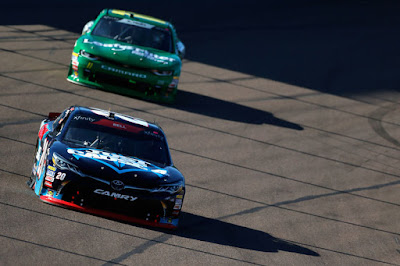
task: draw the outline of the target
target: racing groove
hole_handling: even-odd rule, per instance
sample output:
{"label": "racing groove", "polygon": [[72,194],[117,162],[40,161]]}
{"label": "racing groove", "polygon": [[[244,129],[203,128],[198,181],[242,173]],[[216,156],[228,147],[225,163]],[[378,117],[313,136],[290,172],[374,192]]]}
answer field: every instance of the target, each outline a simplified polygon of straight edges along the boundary
{"label": "racing groove", "polygon": [[[400,264],[400,230],[398,221],[400,217],[398,191],[400,187],[399,146],[397,141],[400,137],[398,103],[399,95],[397,91],[381,89],[377,92],[356,97],[345,97],[185,59],[180,85],[181,92],[177,104],[169,106],[160,105],[71,84],[65,80],[73,44],[78,34],[46,25],[2,25],[0,29],[0,141],[1,148],[0,181],[0,261],[4,264],[119,264],[123,265],[162,264],[266,265],[285,264]],[[174,232],[141,227],[110,220],[41,203],[26,186],[33,158],[34,146],[40,121],[51,111],[59,111],[74,104],[104,108],[154,121],[162,126],[167,135],[174,162],[185,175],[188,188],[183,209],[184,213],[180,229]]]}

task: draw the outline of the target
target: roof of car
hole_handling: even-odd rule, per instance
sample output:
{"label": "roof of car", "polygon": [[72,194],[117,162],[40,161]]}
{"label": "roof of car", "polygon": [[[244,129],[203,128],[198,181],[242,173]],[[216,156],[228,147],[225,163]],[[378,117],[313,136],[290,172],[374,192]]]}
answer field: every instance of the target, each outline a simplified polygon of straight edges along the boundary
{"label": "roof of car", "polygon": [[108,15],[135,20],[138,21],[145,22],[149,24],[165,28],[169,27],[171,24],[168,22],[160,19],[145,15],[129,11],[120,10],[116,9],[109,9],[107,13]]}
{"label": "roof of car", "polygon": [[103,116],[111,120],[130,124],[137,126],[137,125],[151,129],[157,129],[162,131],[161,127],[154,123],[151,123],[145,120],[127,115],[119,113],[114,112],[109,110],[105,110],[92,107],[75,106],[75,111],[77,111],[81,114],[93,115],[98,115]]}

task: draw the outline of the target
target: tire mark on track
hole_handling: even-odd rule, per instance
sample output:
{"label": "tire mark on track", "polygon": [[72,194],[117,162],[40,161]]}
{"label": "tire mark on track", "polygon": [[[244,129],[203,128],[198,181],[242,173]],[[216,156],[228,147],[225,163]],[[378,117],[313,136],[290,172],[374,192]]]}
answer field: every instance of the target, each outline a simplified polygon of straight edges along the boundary
{"label": "tire mark on track", "polygon": [[387,141],[399,147],[400,147],[400,142],[396,139],[391,136],[385,129],[382,124],[383,117],[389,113],[396,110],[398,105],[397,103],[396,103],[389,106],[383,107],[381,107],[370,113],[370,117],[368,121],[372,129],[381,137]]}
{"label": "tire mark on track", "polygon": [[3,48],[0,48],[0,51],[2,51],[15,54],[22,56],[24,56],[33,59],[42,61],[53,64],[59,65],[64,67],[68,67],[70,66],[62,63],[61,63],[49,60],[34,56],[21,53],[11,50]]}
{"label": "tire mark on track", "polygon": [[[15,27],[10,26],[6,26],[6,27],[16,31],[19,32],[32,34],[32,35],[37,37],[38,38],[42,38],[46,40],[46,41],[50,40],[54,41],[58,41],[66,43],[72,45],[71,47],[71,51],[72,49],[73,44],[80,35],[75,33],[64,34],[66,35],[64,37],[71,37],[71,39],[67,38],[58,38],[50,35],[42,35],[38,34],[38,32],[42,32],[58,30],[57,28],[52,28],[48,30],[32,30],[34,31],[29,30],[25,30]],[[63,37],[61,34],[60,36]],[[69,42],[72,41],[74,41],[73,42]]]}
{"label": "tire mark on track", "polygon": [[0,136],[0,138],[1,138],[12,141],[21,143],[27,145],[29,145],[35,147],[35,144],[29,143],[24,141],[18,140],[11,138],[6,137],[4,136]]}
{"label": "tire mark on track", "polygon": [[272,207],[288,211],[306,215],[322,219],[331,221],[362,228],[379,232],[389,234],[396,236],[400,236],[400,232],[394,232],[387,230],[376,228],[369,226],[355,223],[341,220],[334,218],[327,217],[320,215],[304,211],[292,209],[287,207],[283,207],[275,204],[270,204],[263,202],[247,198],[240,196],[232,195],[228,193],[223,192],[195,185],[188,185],[191,187],[210,192],[217,193],[221,195],[223,195],[250,202],[255,203],[262,205],[266,207]]}
{"label": "tire mark on track", "polygon": [[[384,201],[378,200],[352,193],[353,192],[372,190],[374,190],[386,187],[398,185],[400,184],[400,181],[391,182],[365,187],[363,187],[346,190],[339,191],[335,192],[316,195],[307,196],[298,198],[297,199],[284,201],[271,204],[271,205],[276,206],[280,206],[302,202],[333,196],[341,195],[342,194],[346,194],[363,198],[380,202],[393,205],[399,207],[400,207],[400,204]],[[271,206],[261,206],[235,213],[216,218],[219,219],[226,219],[231,217],[254,213],[263,210]]]}
{"label": "tire mark on track", "polygon": [[91,256],[86,255],[75,252],[70,251],[57,248],[50,246],[21,239],[13,237],[0,234],[0,237],[3,238],[11,240],[16,241],[35,246],[64,253],[68,253],[67,254],[85,258],[90,259],[97,261],[115,264],[120,265],[125,265],[127,264],[122,264],[118,262],[113,262],[106,260],[98,258]]}
{"label": "tire mark on track", "polygon": [[146,242],[136,247],[132,250],[123,254],[116,258],[109,260],[111,261],[104,264],[102,265],[107,266],[109,266],[116,263],[119,263],[125,260],[133,255],[142,253],[148,249],[149,248],[158,244],[163,243],[172,238],[172,235],[163,234]]}

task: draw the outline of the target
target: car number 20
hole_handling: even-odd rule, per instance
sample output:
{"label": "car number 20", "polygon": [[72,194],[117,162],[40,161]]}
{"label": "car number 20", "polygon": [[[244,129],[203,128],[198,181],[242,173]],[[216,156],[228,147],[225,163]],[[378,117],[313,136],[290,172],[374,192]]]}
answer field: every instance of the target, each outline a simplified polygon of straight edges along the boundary
{"label": "car number 20", "polygon": [[66,173],[60,172],[58,172],[56,176],[56,179],[58,179],[62,181],[65,179],[66,175]]}

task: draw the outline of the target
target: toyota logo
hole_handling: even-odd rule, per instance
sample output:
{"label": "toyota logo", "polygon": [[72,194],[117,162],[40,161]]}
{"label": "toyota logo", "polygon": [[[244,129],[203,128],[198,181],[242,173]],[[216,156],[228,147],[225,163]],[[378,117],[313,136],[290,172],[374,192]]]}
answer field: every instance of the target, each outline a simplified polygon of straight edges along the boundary
{"label": "toyota logo", "polygon": [[123,182],[119,180],[113,180],[110,184],[112,189],[117,190],[115,191],[119,191],[123,189],[124,189],[125,186]]}

